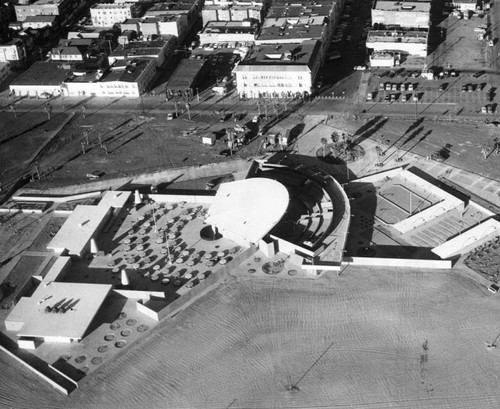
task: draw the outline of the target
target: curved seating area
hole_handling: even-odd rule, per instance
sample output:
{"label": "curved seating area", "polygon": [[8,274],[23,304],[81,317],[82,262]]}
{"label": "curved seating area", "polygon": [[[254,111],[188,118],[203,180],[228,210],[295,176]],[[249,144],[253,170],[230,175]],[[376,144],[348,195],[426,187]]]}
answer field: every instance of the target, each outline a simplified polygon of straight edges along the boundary
{"label": "curved seating area", "polygon": [[287,210],[280,223],[270,233],[296,244],[307,247],[313,250],[317,249],[324,239],[336,227],[335,204],[328,192],[325,188],[327,184],[325,177],[332,177],[318,170],[301,167],[297,169],[271,166],[258,173],[258,177],[268,177],[276,180],[283,184],[289,190],[290,200]]}

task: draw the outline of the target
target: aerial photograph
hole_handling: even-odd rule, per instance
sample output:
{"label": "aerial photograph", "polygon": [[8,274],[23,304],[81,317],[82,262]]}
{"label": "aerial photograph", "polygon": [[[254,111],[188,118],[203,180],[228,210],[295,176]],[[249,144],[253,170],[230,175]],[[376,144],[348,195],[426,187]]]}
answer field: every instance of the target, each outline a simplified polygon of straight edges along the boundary
{"label": "aerial photograph", "polygon": [[0,4],[0,409],[137,409],[348,409],[496,409],[500,406],[500,5],[492,0],[152,0],[6,0]]}

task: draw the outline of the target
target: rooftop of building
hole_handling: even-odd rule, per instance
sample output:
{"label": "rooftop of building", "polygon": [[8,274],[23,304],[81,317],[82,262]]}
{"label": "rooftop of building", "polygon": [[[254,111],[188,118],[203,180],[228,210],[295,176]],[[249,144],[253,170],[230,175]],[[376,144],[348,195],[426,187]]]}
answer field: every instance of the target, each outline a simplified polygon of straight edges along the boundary
{"label": "rooftop of building", "polygon": [[426,30],[417,30],[405,31],[399,30],[395,31],[379,30],[371,30],[368,34],[367,41],[389,42],[412,43],[427,43],[428,31]]}
{"label": "rooftop of building", "polygon": [[68,0],[37,0],[39,1],[35,1],[33,4],[23,5],[18,5],[20,6],[29,7],[34,5],[39,6],[50,6],[57,5],[66,1]]}
{"label": "rooftop of building", "polygon": [[132,7],[132,5],[131,4],[111,3],[98,3],[91,8],[91,10],[96,9],[128,9]]}
{"label": "rooftop of building", "polygon": [[303,15],[305,16],[292,17],[266,18],[263,23],[263,27],[288,27],[292,28],[295,26],[314,26],[321,25],[325,24],[327,16],[323,15],[317,16],[307,16]]}
{"label": "rooftop of building", "polygon": [[[240,238],[245,242],[256,243],[276,225],[282,218],[289,204],[289,196],[286,187],[275,180],[263,178],[252,178],[233,182],[225,183],[221,185],[209,210],[206,223],[216,226],[221,232],[223,236],[229,234]],[[274,200],[269,200],[270,196]]]}
{"label": "rooftop of building", "polygon": [[278,70],[285,70],[289,67],[294,67],[301,66],[307,69],[311,66],[319,51],[320,47],[320,42],[316,40],[306,40],[299,44],[261,45],[254,47],[245,60],[240,63],[235,69],[237,71],[248,71],[257,70],[262,66],[274,67]]}
{"label": "rooftop of building", "polygon": [[[79,283],[50,282],[41,283],[30,297],[22,297],[16,305],[5,322],[18,323],[23,326],[17,331],[17,336],[44,338],[49,337],[53,338],[80,339],[85,335],[91,323],[113,286],[109,284],[89,284]],[[59,311],[47,312],[46,307],[58,307]]]}
{"label": "rooftop of building", "polygon": [[258,24],[245,21],[246,22],[234,21],[209,21],[202,30],[200,34],[221,33],[229,34],[238,33],[247,33],[254,34],[258,28]]}
{"label": "rooftop of building", "polygon": [[257,40],[260,41],[266,41],[290,39],[320,39],[325,31],[325,26],[323,25],[296,24],[292,26],[286,25],[273,25],[262,28]]}
{"label": "rooftop of building", "polygon": [[167,83],[167,88],[174,89],[185,89],[189,88],[199,73],[205,63],[205,60],[189,59],[182,59],[174,72],[170,78]]}
{"label": "rooftop of building", "polygon": [[145,15],[149,15],[167,13],[174,11],[188,11],[192,9],[193,5],[197,3],[198,0],[194,0],[190,1],[170,2],[156,3],[150,8],[146,11]]}
{"label": "rooftop of building", "polygon": [[12,85],[51,85],[60,86],[61,83],[66,80],[67,76],[71,71],[71,69],[62,67],[64,64],[52,62],[40,61],[36,62],[22,74],[12,82]]}
{"label": "rooftop of building", "polygon": [[39,15],[35,16],[26,16],[26,18],[21,22],[23,23],[36,22],[43,22],[52,23],[56,21],[57,17],[58,16],[52,15]]}
{"label": "rooftop of building", "polygon": [[159,54],[169,42],[173,40],[174,36],[171,35],[150,41],[132,41],[126,44],[122,44],[118,45],[116,49],[111,53],[111,57],[116,56],[135,56],[144,55]]}
{"label": "rooftop of building", "polygon": [[109,207],[103,206],[98,206],[78,205],[68,218],[66,222],[50,242],[47,248],[56,250],[67,249],[68,254],[80,256],[89,244],[90,240],[97,232],[104,222],[110,211]]}
{"label": "rooftop of building", "polygon": [[264,7],[262,3],[254,4],[233,4],[235,3],[228,4],[224,3],[222,4],[212,4],[206,5],[204,6],[204,10],[240,10],[247,9],[260,10]]}
{"label": "rooftop of building", "polygon": [[266,18],[298,18],[302,17],[323,16],[329,16],[332,8],[332,4],[319,4],[304,6],[300,4],[296,5],[274,5],[270,8]]}
{"label": "rooftop of building", "polygon": [[396,2],[387,0],[378,0],[373,4],[373,9],[377,10],[386,11],[412,12],[422,12],[429,13],[431,6],[431,0],[415,0],[407,1],[405,0]]}

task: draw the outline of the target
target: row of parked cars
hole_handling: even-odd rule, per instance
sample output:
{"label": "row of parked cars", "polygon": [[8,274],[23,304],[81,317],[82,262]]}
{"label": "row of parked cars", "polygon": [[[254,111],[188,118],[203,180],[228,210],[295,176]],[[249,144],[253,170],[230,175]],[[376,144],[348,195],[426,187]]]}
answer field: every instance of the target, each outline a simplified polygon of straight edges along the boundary
{"label": "row of parked cars", "polygon": [[396,83],[386,82],[384,83],[380,83],[379,86],[379,91],[406,91],[404,90],[412,91],[417,88],[418,84],[419,83],[413,84],[415,83]]}
{"label": "row of parked cars", "polygon": [[[407,94],[403,92],[402,94],[396,93],[386,94],[384,97],[384,101],[387,102],[394,102],[398,100],[399,96],[401,96],[400,101],[402,102],[406,102],[410,100],[410,99],[414,102],[418,102],[420,99],[423,93],[418,94],[420,93]],[[371,92],[367,94],[366,100],[369,101],[375,101],[376,92],[375,94]]]}

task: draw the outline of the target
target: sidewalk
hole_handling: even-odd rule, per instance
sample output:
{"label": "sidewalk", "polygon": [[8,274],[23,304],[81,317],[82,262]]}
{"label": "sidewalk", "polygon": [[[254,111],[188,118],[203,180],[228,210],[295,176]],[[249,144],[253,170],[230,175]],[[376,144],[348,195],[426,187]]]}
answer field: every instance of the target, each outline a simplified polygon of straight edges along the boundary
{"label": "sidewalk", "polygon": [[[469,193],[487,202],[479,203],[495,212],[500,212],[500,181],[483,176],[465,169],[460,169],[442,162],[427,159],[420,155],[400,149],[399,154],[404,160],[397,163],[397,149],[393,147],[388,149],[386,155],[382,157],[384,166],[380,167],[376,166],[378,159],[375,149],[378,143],[372,139],[365,139],[359,144],[365,149],[365,155],[360,161],[348,164],[349,176],[356,178],[385,171],[397,167],[416,167],[433,177],[466,194]],[[321,115],[311,115],[304,118],[305,127],[298,141],[300,154],[316,158],[316,152],[321,146],[321,138],[325,137],[329,139],[332,131],[353,133],[359,127],[359,123],[353,122],[345,115],[328,120],[327,125],[323,124],[327,116]],[[328,165],[319,161],[318,165],[331,172],[341,181],[346,181],[346,171],[344,165]]]}

